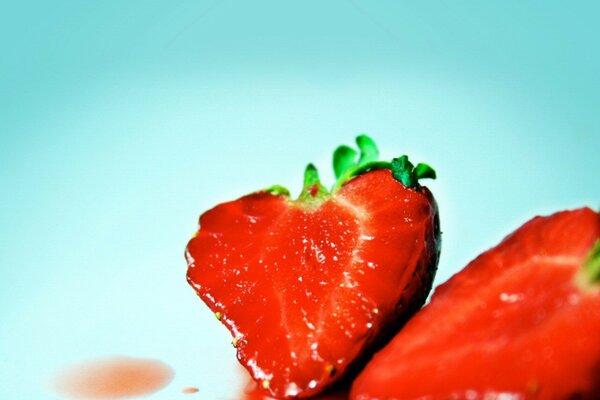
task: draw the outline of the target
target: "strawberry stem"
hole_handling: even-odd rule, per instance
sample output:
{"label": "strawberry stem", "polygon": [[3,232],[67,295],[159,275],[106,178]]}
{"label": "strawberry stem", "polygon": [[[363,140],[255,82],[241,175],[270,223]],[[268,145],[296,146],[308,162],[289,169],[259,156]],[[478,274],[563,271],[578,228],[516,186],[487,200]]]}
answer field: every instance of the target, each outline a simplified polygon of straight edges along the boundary
{"label": "strawberry stem", "polygon": [[584,263],[584,267],[587,273],[589,278],[592,283],[596,283],[600,282],[600,238],[595,243],[587,257],[586,261]]}

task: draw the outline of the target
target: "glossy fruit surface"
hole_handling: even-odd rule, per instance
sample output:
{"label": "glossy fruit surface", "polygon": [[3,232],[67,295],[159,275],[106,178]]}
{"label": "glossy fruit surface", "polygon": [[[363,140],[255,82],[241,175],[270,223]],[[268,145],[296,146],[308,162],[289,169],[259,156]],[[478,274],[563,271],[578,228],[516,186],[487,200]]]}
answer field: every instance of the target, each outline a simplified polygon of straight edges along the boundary
{"label": "glossy fruit surface", "polygon": [[391,342],[375,356],[352,385],[351,400],[394,399],[600,399],[600,284],[599,280],[600,248],[600,214],[586,208],[535,218],[507,237],[496,247],[484,253],[435,291],[430,303],[414,316]]}
{"label": "glossy fruit surface", "polygon": [[[280,187],[247,195],[237,200],[221,204],[203,214],[200,219],[200,229],[187,246],[188,280],[201,298],[231,332],[238,357],[264,392],[278,398],[305,397],[320,392],[344,375],[349,366],[360,361],[366,352],[396,329],[422,305],[431,287],[439,255],[440,238],[437,207],[430,191],[415,180],[412,188],[397,180],[402,171],[376,163],[366,168],[359,163],[349,167],[362,170],[354,175],[350,174],[330,193],[323,188],[313,167],[308,168],[303,192],[298,200],[290,199],[288,192]],[[341,177],[345,170],[337,168],[336,173]]]}

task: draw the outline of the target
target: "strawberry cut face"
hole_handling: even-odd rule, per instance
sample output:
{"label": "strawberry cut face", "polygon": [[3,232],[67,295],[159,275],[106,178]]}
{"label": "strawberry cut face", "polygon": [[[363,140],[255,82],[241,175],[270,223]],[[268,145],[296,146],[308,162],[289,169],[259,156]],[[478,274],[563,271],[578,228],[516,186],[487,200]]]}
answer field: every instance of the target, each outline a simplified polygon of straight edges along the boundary
{"label": "strawberry cut face", "polygon": [[409,188],[394,178],[390,169],[378,169],[354,177],[330,194],[318,197],[319,189],[306,185],[309,201],[291,200],[287,194],[275,194],[264,191],[251,194],[234,201],[219,205],[200,216],[200,230],[187,246],[188,280],[200,297],[231,332],[238,358],[263,390],[278,398],[306,397],[320,392],[344,375],[351,366],[360,362],[366,353],[402,324],[424,301],[431,287],[439,254],[440,235],[437,208],[431,194],[425,187]]}

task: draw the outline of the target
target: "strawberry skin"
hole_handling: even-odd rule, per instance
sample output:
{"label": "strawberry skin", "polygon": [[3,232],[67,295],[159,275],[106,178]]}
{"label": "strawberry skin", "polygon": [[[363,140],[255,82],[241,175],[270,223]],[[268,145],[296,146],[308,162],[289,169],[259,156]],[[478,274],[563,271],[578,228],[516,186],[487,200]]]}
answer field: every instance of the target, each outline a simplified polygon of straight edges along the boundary
{"label": "strawberry skin", "polygon": [[548,217],[536,217],[503,240],[498,246],[484,253],[435,291],[430,303],[414,316],[391,342],[375,356],[353,384],[351,394],[352,400],[402,399],[600,399],[600,215],[587,208],[561,212]]}
{"label": "strawberry skin", "polygon": [[[371,161],[349,165],[357,174],[338,167],[335,173],[343,178],[330,194],[321,186],[313,166],[308,167],[303,192],[298,200],[292,200],[285,189],[260,191],[217,206],[200,216],[200,229],[187,246],[188,280],[199,296],[231,332],[238,359],[265,393],[278,398],[306,397],[321,392],[362,361],[373,348],[390,337],[424,302],[431,287],[439,255],[440,236],[437,206],[429,190],[419,185],[408,187],[400,181],[402,171]],[[410,164],[408,171],[417,172]]]}

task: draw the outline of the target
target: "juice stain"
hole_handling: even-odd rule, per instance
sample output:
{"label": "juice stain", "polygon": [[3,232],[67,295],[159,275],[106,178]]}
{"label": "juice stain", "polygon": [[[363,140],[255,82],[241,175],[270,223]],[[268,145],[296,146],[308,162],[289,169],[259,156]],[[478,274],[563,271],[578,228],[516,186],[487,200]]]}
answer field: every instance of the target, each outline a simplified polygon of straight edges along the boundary
{"label": "juice stain", "polygon": [[53,387],[58,393],[74,399],[116,399],[141,396],[153,393],[161,389],[171,382],[175,372],[169,366],[159,360],[122,357],[114,357],[90,361],[70,367],[64,371],[56,378]]}

